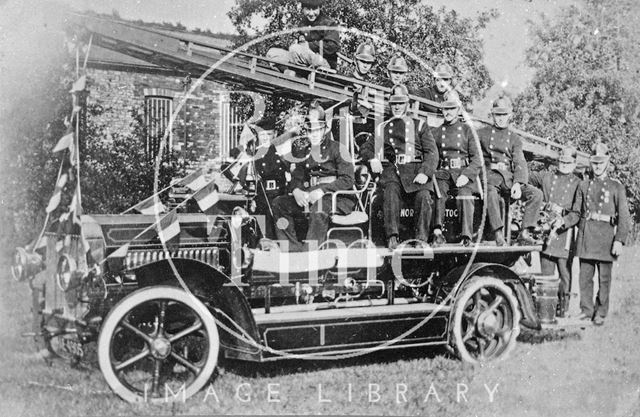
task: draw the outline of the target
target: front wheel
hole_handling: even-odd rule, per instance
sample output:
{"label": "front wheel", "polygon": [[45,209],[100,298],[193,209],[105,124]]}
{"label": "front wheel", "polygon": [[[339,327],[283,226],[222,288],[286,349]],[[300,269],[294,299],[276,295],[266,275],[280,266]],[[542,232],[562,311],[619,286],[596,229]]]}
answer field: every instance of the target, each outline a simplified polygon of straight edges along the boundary
{"label": "front wheel", "polygon": [[450,326],[451,330],[450,342],[461,360],[471,363],[480,363],[505,358],[515,346],[517,337],[520,331],[520,313],[518,307],[518,302],[511,289],[501,280],[491,277],[474,277],[463,285],[455,302]]}
{"label": "front wheel", "polygon": [[101,370],[108,384],[117,395],[129,402],[162,402],[183,401],[201,390],[212,375],[218,360],[219,337],[214,318],[205,305],[194,296],[179,288],[164,286],[155,286],[141,289],[127,296],[112,309],[105,319],[98,340],[98,359]]}

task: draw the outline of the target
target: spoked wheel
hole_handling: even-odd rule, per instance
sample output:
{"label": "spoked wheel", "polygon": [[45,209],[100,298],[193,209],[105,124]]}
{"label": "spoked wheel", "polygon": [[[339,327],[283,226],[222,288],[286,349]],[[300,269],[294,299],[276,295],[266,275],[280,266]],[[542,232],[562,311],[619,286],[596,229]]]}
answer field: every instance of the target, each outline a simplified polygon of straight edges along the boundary
{"label": "spoked wheel", "polygon": [[451,341],[456,352],[463,361],[471,363],[481,363],[506,357],[516,344],[516,339],[520,331],[520,313],[518,307],[518,302],[510,288],[500,280],[492,277],[475,277],[464,284],[454,305],[451,327],[452,336]]}
{"label": "spoked wheel", "polygon": [[129,402],[160,402],[181,401],[194,395],[207,383],[217,364],[219,348],[219,337],[213,316],[201,301],[179,288],[164,286],[156,286],[139,290],[124,298],[106,317],[98,341],[98,357],[101,370],[107,382],[117,395]]}

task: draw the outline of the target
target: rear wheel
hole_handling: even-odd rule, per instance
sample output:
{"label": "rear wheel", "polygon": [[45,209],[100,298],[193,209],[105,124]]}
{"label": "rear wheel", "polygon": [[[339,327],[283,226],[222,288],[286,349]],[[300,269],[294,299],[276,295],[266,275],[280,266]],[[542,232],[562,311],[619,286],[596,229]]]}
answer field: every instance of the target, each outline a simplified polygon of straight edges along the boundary
{"label": "rear wheel", "polygon": [[117,395],[129,402],[161,402],[182,401],[201,390],[212,375],[218,360],[219,337],[213,316],[204,304],[192,295],[179,288],[164,286],[155,286],[136,291],[123,299],[105,318],[98,341],[98,357],[101,370],[108,384]]}
{"label": "rear wheel", "polygon": [[518,307],[518,302],[512,291],[505,283],[498,279],[490,277],[474,277],[463,285],[455,302],[450,326],[451,330],[451,336],[450,341],[461,360],[471,363],[480,363],[505,358],[514,347],[519,333],[520,313]]}

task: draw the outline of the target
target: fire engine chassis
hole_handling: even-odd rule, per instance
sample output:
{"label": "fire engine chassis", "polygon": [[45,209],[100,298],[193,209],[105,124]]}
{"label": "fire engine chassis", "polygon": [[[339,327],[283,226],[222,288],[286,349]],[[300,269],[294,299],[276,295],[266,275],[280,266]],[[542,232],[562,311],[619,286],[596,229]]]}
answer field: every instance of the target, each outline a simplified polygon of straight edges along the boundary
{"label": "fire engine chassis", "polygon": [[[86,215],[81,217],[81,229],[95,263],[89,263],[80,234],[69,235],[61,252],[56,249],[56,224],[50,225],[45,256],[18,248],[11,271],[16,279],[29,281],[33,295],[33,333],[52,354],[78,360],[97,344],[98,362],[107,382],[117,395],[128,401],[166,401],[166,393],[182,392],[185,399],[197,393],[212,377],[220,356],[251,361],[267,361],[290,358],[314,359],[343,358],[379,350],[441,345],[447,346],[464,361],[475,363],[502,358],[514,347],[521,325],[539,329],[541,316],[549,317],[549,305],[531,297],[536,279],[513,266],[541,246],[450,245],[434,248],[414,242],[390,252],[381,241],[380,218],[373,191],[365,186],[360,191],[362,222],[333,224],[328,241],[318,250],[291,254],[260,242],[260,222],[249,213],[250,197],[220,193],[220,201],[207,214],[179,213],[180,243],[177,248],[162,246],[153,225],[160,219],[146,215]],[[93,43],[163,66],[234,84],[255,86],[266,93],[275,92],[303,101],[315,97],[335,102],[350,98],[344,88],[355,81],[347,77],[313,72],[309,77],[288,78],[272,68],[267,59],[243,52],[226,60],[229,51],[99,17],[72,14],[69,18],[78,33],[91,34]],[[555,159],[558,145],[529,135],[525,153]],[[401,213],[406,226],[413,224],[408,204]],[[123,259],[113,255],[125,246],[129,249]],[[510,230],[511,222],[507,217],[505,230]],[[455,225],[447,233],[455,235]],[[455,217],[455,209],[446,211]]]}
{"label": "fire engine chassis", "polygon": [[[452,244],[434,248],[418,244],[401,245],[394,252],[361,238],[348,243],[331,239],[318,250],[298,253],[281,252],[274,247],[261,248],[259,223],[242,208],[250,200],[242,196],[222,194],[215,214],[180,214],[181,235],[179,248],[164,248],[153,230],[136,237],[158,219],[149,215],[108,215],[82,216],[82,227],[94,258],[102,267],[89,267],[79,237],[74,237],[63,254],[56,252],[54,240],[50,238],[45,259],[18,249],[12,270],[17,279],[29,279],[34,295],[34,332],[54,355],[79,360],[91,344],[96,342],[99,365],[112,390],[126,401],[165,401],[167,392],[184,391],[185,398],[194,395],[210,380],[220,356],[251,361],[267,361],[291,358],[313,359],[342,358],[385,349],[441,345],[448,346],[462,360],[473,363],[502,358],[514,347],[521,325],[538,329],[540,324],[531,294],[533,279],[530,275],[518,275],[510,266],[540,247],[479,245],[472,248]],[[105,257],[128,242],[129,248],[126,257],[113,261]]]}

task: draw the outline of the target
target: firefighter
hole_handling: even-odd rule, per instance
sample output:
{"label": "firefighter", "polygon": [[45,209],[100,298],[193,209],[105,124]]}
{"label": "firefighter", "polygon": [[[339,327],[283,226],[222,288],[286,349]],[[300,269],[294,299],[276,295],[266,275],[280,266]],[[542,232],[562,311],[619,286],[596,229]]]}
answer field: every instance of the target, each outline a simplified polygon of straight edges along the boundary
{"label": "firefighter", "polygon": [[442,105],[444,123],[439,127],[432,130],[436,143],[439,155],[439,167],[435,174],[437,185],[437,200],[435,208],[435,225],[433,235],[433,242],[437,245],[445,243],[445,239],[442,232],[445,214],[445,206],[450,188],[457,188],[457,196],[456,201],[461,223],[461,242],[464,246],[468,246],[473,235],[474,193],[478,193],[479,174],[482,166],[482,153],[475,141],[471,128],[459,119],[460,103],[453,101],[445,101]]}
{"label": "firefighter", "polygon": [[[288,49],[276,48],[272,48],[267,52],[266,57],[282,63],[288,63],[308,67],[335,70],[337,66],[337,55],[340,49],[340,43],[339,32],[334,30],[323,30],[325,29],[300,32],[296,43],[291,44]],[[332,26],[337,26],[336,22],[322,13],[322,6],[325,0],[300,0],[302,15],[301,27]]]}
{"label": "firefighter", "polygon": [[[276,234],[279,240],[289,241],[289,251],[302,251],[321,244],[325,239],[329,224],[331,211],[331,193],[340,190],[351,190],[354,184],[354,167],[347,150],[338,142],[333,140],[327,126],[325,111],[315,100],[310,105],[305,124],[307,138],[310,147],[308,154],[301,157],[295,162],[290,187],[293,192],[289,195],[283,195],[276,198],[273,203],[273,212],[276,219]],[[308,211],[309,222],[305,245],[298,240],[294,220],[305,216]],[[341,214],[349,214],[354,206],[354,200],[340,195],[337,199],[337,212]],[[292,156],[297,157],[292,149]]]}
{"label": "firefighter", "polygon": [[[437,103],[441,103],[447,101],[460,101],[459,97],[453,86],[453,72],[450,66],[444,62],[435,67],[433,74],[433,84],[420,90],[418,95],[423,98]],[[435,113],[439,112],[440,108],[428,105],[426,106],[421,106],[427,111]]]}
{"label": "firefighter", "polygon": [[[578,320],[592,320],[595,325],[602,325],[608,312],[613,262],[620,256],[630,230],[630,218],[624,186],[619,182],[607,176],[610,158],[608,148],[605,144],[597,143],[593,148],[590,160],[592,178],[583,180],[578,187],[571,211],[562,222],[564,229],[578,224],[576,254],[580,259],[580,313]],[[599,286],[595,306],[593,299],[593,278],[596,267],[599,275]]]}
{"label": "firefighter", "polygon": [[275,239],[275,223],[271,205],[274,199],[281,195],[286,194],[288,181],[291,176],[289,172],[289,163],[284,157],[282,147],[275,145],[275,118],[268,117],[262,119],[254,125],[257,132],[258,143],[255,153],[253,166],[248,164],[241,170],[238,176],[242,182],[246,186],[247,173],[251,170],[257,184],[255,192],[256,214],[265,216],[266,222],[265,236],[270,239]]}
{"label": "firefighter", "polygon": [[[393,117],[377,126],[376,137],[373,137],[360,148],[363,162],[369,162],[372,172],[380,174],[380,185],[382,190],[384,213],[384,226],[388,247],[394,250],[398,245],[401,201],[412,195],[414,199],[415,238],[426,242],[429,236],[432,203],[430,192],[432,185],[429,181],[437,167],[438,157],[435,142],[426,122],[413,119],[406,114],[409,100],[407,88],[403,85],[395,85],[392,90],[389,102]],[[381,141],[379,150],[376,146],[376,140]]]}
{"label": "firefighter", "polygon": [[[378,94],[377,90],[365,85],[356,82],[353,86],[353,98],[349,109],[350,114],[354,116],[351,120],[353,124],[353,132],[354,136],[363,132],[373,133],[375,125],[373,119],[368,118],[368,114],[374,108],[376,95]],[[368,82],[372,82],[371,75],[371,70],[376,58],[376,50],[373,44],[366,42],[358,46],[354,55],[354,68],[352,77],[359,81]]]}
{"label": "firefighter", "polygon": [[[572,147],[565,147],[560,153],[557,172],[532,172],[529,178],[529,183],[542,190],[546,209],[559,218],[568,214],[571,209],[581,179],[575,174],[577,150]],[[557,267],[560,280],[559,290],[558,317],[564,317],[569,305],[572,278],[571,269],[574,248],[572,244],[573,238],[572,229],[562,229],[552,228],[552,232],[549,236],[540,257],[541,271],[542,275],[553,275]]]}
{"label": "firefighter", "polygon": [[[402,84],[405,85],[408,71],[408,66],[406,61],[402,55],[397,54],[392,56],[387,65],[387,78],[383,84],[387,87],[391,87],[398,84]],[[410,94],[412,94],[411,88],[408,88]]]}
{"label": "firefighter", "polygon": [[486,196],[488,224],[494,236],[497,245],[502,246],[506,244],[504,237],[504,223],[500,206],[500,195],[508,194],[513,199],[517,200],[523,198],[525,207],[521,232],[517,240],[524,245],[537,243],[532,237],[531,232],[537,224],[538,213],[542,203],[542,191],[528,184],[528,169],[524,156],[520,137],[509,129],[509,125],[511,114],[511,104],[507,97],[501,97],[493,103],[492,110],[493,125],[482,128],[478,132],[484,157],[487,174],[487,185]]}

